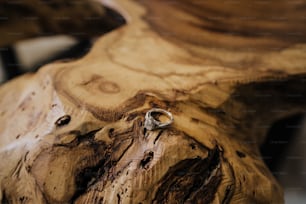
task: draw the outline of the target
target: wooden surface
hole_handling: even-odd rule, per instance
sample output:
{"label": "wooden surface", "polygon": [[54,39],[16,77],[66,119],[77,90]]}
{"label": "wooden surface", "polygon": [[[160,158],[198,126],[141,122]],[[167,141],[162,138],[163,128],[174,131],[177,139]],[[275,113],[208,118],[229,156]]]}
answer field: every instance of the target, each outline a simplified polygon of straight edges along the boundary
{"label": "wooden surface", "polygon": [[[126,18],[127,24],[98,39],[89,54],[80,59],[67,63],[58,62],[43,67],[35,74],[23,76],[0,86],[0,128],[1,154],[0,173],[1,188],[0,201],[12,203],[214,203],[283,203],[282,189],[262,161],[259,149],[271,124],[277,120],[306,110],[305,95],[306,52],[305,35],[305,2],[273,1],[259,4],[215,2],[211,1],[144,1],[118,0],[112,6]],[[164,108],[174,115],[174,125],[165,129],[147,132],[143,127],[145,113],[153,107]],[[280,12],[285,19],[275,19]],[[296,37],[289,33],[302,34]]]}

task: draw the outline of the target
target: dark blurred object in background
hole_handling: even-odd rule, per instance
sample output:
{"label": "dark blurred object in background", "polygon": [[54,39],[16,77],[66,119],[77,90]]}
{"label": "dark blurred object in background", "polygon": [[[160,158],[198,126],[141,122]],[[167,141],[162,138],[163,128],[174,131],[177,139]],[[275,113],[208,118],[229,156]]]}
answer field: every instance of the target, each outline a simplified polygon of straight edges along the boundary
{"label": "dark blurred object in background", "polygon": [[84,0],[73,1],[51,0],[47,1],[37,0],[27,0],[23,1],[0,1],[0,31],[1,35],[0,40],[0,83],[29,71],[35,71],[44,64],[57,60],[78,58],[87,53],[91,46],[94,38],[106,33],[125,24],[124,18],[119,14],[111,9],[102,6],[100,2]]}

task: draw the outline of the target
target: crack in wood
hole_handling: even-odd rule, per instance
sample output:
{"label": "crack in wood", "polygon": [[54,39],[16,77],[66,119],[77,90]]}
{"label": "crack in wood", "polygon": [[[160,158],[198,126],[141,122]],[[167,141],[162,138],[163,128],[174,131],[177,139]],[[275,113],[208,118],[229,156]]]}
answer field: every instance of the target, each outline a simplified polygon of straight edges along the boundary
{"label": "crack in wood", "polygon": [[[154,198],[153,203],[166,203],[173,199],[180,203],[196,203],[200,202],[205,203],[209,203],[213,200],[218,187],[220,184],[222,176],[220,165],[220,153],[217,147],[209,151],[208,157],[203,159],[202,158],[186,159],[181,161],[175,165],[169,168],[168,172],[165,175],[161,180],[156,194]],[[212,174],[215,170],[216,172]]]}

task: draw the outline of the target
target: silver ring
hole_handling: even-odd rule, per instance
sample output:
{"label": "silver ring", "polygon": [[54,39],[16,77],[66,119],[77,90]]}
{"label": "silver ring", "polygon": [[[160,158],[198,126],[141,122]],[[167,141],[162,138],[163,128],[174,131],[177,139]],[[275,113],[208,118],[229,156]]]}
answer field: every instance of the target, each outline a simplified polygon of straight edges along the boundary
{"label": "silver ring", "polygon": [[[146,113],[145,118],[144,127],[148,130],[152,130],[156,129],[163,128],[173,123],[173,117],[171,113],[163,109],[155,108],[153,108]],[[152,115],[152,113],[160,113],[166,115],[169,119],[169,120],[165,122],[161,122],[155,119]]]}

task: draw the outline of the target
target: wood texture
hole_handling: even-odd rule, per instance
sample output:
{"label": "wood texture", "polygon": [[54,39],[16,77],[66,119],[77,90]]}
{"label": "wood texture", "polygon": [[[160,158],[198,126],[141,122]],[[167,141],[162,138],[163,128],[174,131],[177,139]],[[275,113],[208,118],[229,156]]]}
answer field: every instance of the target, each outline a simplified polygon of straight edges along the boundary
{"label": "wood texture", "polygon": [[[1,143],[0,152],[2,160],[0,164],[0,199],[4,203],[275,203],[283,203],[282,189],[263,162],[259,149],[271,124],[276,120],[298,113],[305,112],[306,50],[303,13],[305,9],[305,2],[301,1],[295,4],[284,1],[270,1],[268,6],[265,2],[250,5],[251,1],[228,4],[224,0],[217,3],[213,1],[144,1],[118,0],[112,6],[126,18],[128,24],[98,39],[90,52],[83,58],[70,62],[57,62],[41,68],[37,73],[20,77],[1,86],[0,139]],[[146,131],[143,127],[145,113],[153,107],[166,109],[174,115],[174,124],[164,130]],[[279,13],[284,14],[285,20],[272,19]],[[296,37],[286,35],[294,32],[303,34]]]}

